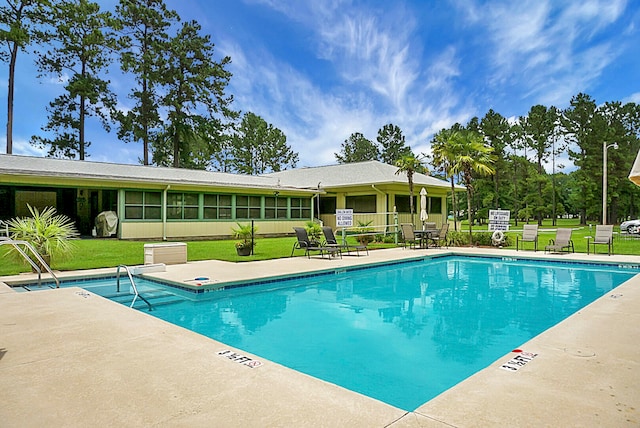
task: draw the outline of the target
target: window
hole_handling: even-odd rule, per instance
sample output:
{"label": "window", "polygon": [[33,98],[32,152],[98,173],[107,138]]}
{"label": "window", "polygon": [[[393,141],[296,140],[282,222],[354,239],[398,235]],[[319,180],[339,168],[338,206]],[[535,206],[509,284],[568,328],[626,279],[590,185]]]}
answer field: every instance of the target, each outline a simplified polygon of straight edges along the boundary
{"label": "window", "polygon": [[198,219],[198,214],[199,198],[198,194],[188,193],[167,193],[167,219]]}
{"label": "window", "polygon": [[125,219],[146,219],[161,220],[161,192],[126,191],[125,194]]}
{"label": "window", "polygon": [[320,197],[319,202],[319,214],[335,214],[337,205],[336,197]]}
{"label": "window", "polygon": [[[410,199],[408,195],[395,195],[395,203],[396,209],[398,213],[410,213]],[[414,195],[414,211],[420,210],[416,202],[416,198]]]}
{"label": "window", "polygon": [[204,219],[232,219],[232,195],[216,194],[204,194],[204,206],[203,213]]}
{"label": "window", "polygon": [[361,196],[347,196],[345,202],[345,208],[349,209],[353,209],[353,213],[376,213],[376,195],[363,195]]}
{"label": "window", "polygon": [[311,219],[311,199],[305,198],[290,198],[291,208],[291,218],[300,219]]}
{"label": "window", "polygon": [[261,218],[261,197],[257,196],[238,195],[236,198],[236,218],[240,219]]}
{"label": "window", "polygon": [[[39,190],[15,190],[15,201],[16,217],[30,217],[31,215],[28,209],[27,204],[41,211],[48,206],[53,206],[59,211],[61,211],[57,204],[57,193],[53,190],[37,189]],[[75,197],[73,201],[75,204]]]}
{"label": "window", "polygon": [[265,218],[268,219],[280,218],[283,219],[287,218],[287,198],[285,197],[277,198],[279,197],[265,197]]}
{"label": "window", "polygon": [[441,214],[442,210],[442,198],[438,197],[430,197],[429,200],[429,213],[434,214]]}

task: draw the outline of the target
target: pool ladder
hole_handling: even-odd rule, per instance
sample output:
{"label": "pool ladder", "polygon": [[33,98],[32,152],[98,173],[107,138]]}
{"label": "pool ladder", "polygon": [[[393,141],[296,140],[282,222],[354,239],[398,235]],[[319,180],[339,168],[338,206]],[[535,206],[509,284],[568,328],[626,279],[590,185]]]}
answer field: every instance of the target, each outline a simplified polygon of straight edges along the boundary
{"label": "pool ladder", "polygon": [[139,294],[138,290],[130,270],[127,265],[119,265],[116,272],[117,290],[118,294],[120,291],[120,271],[122,267],[125,270],[127,274],[132,288],[134,292],[134,297],[131,303],[130,308],[132,308],[136,302],[137,298],[139,298],[144,301],[147,305],[150,311],[152,310],[152,306],[149,301]]}
{"label": "pool ladder", "polygon": [[[41,265],[52,277],[56,284],[56,288],[59,288],[59,280],[48,265],[34,247],[29,242],[22,240],[16,240],[4,237],[0,237],[0,246],[5,245],[11,245],[31,266],[38,275],[38,286],[41,286],[42,282],[42,272]],[[24,246],[40,264],[36,263],[21,246]]]}

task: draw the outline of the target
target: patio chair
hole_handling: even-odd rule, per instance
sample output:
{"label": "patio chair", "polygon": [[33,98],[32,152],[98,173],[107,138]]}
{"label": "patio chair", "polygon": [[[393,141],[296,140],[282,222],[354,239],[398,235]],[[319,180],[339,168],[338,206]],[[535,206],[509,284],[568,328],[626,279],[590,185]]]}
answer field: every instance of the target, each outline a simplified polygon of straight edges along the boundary
{"label": "patio chair", "polygon": [[438,232],[430,235],[429,239],[433,244],[434,246],[438,247],[442,247],[443,243],[447,247],[447,237],[449,225],[448,223],[444,223],[441,227]]}
{"label": "patio chair", "polygon": [[338,247],[342,252],[342,249],[346,250],[348,255],[354,248],[358,257],[361,250],[365,251],[368,256],[368,249],[366,245],[354,244],[356,245],[349,245],[346,241],[342,244],[338,243],[333,231],[331,227],[323,226],[322,228],[323,234],[325,238],[325,247]]}
{"label": "patio chair", "polygon": [[[590,245],[593,245],[593,251],[596,255],[596,245],[607,245],[608,249],[608,255],[611,255],[613,252],[613,225],[596,225],[596,231],[594,239],[590,243]],[[588,247],[588,254],[589,252],[589,245]]]}
{"label": "patio chair", "polygon": [[416,236],[413,224],[409,223],[400,224],[402,236],[403,246],[404,249],[408,244],[411,248],[415,248],[416,244],[420,242],[420,239]]}
{"label": "patio chair", "polygon": [[534,225],[523,225],[523,231],[522,236],[518,235],[516,237],[516,250],[517,252],[521,244],[524,250],[524,242],[534,242],[534,252],[537,251],[538,241],[538,225],[536,224]]}
{"label": "patio chair", "polygon": [[426,230],[432,230],[437,229],[436,224],[435,222],[424,222],[423,224],[423,228]]}
{"label": "patio chair", "polygon": [[318,242],[310,240],[306,229],[299,227],[293,227],[296,234],[297,241],[298,242],[294,243],[290,257],[293,256],[296,249],[305,249],[305,255],[310,259],[310,251],[318,251],[323,259],[326,252],[329,256],[329,258],[338,254],[342,257],[341,250],[339,247],[329,247],[320,245]]}
{"label": "patio chair", "polygon": [[564,252],[562,251],[571,252],[575,252],[573,241],[571,239],[572,229],[568,228],[558,228],[556,232],[556,238],[549,241],[549,245],[545,246],[545,252]]}

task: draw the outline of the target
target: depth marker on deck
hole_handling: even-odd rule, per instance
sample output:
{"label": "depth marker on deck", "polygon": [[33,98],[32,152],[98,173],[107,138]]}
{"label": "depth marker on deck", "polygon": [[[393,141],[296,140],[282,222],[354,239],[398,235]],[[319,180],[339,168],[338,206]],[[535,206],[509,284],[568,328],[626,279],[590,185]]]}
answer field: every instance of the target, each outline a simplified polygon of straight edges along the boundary
{"label": "depth marker on deck", "polygon": [[256,368],[262,366],[263,364],[262,362],[242,355],[234,352],[230,350],[224,350],[216,353],[219,355],[225,357],[230,360],[237,363],[244,365],[251,368]]}
{"label": "depth marker on deck", "polygon": [[516,371],[525,365],[539,354],[529,352],[525,352],[518,349],[512,351],[518,354],[512,358],[507,362],[500,366],[500,368],[509,371]]}

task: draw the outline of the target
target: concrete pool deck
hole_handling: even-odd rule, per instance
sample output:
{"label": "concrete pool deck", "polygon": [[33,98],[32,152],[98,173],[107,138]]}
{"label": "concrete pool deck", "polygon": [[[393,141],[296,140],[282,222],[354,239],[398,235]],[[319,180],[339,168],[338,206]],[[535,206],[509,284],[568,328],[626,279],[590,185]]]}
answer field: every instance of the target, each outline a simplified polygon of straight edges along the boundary
{"label": "concrete pool deck", "polygon": [[[517,354],[509,354],[410,413],[230,347],[77,288],[19,293],[0,283],[0,423],[3,427],[56,426],[329,426],[378,427],[591,426],[639,426],[640,415],[640,274],[519,348],[539,355],[514,373],[499,368]],[[300,257],[238,264],[215,261],[194,262],[166,267],[166,271],[148,275],[179,282],[203,276],[218,282],[250,279],[393,260],[447,252],[554,259],[640,263],[640,257],[575,254],[545,255],[541,252],[453,248],[449,250],[376,250],[366,256],[327,260]],[[258,367],[248,367],[246,357],[263,363]],[[27,277],[22,276],[0,278],[6,283]],[[64,273],[59,277],[74,276],[79,272]],[[232,359],[227,351],[238,353]]]}

